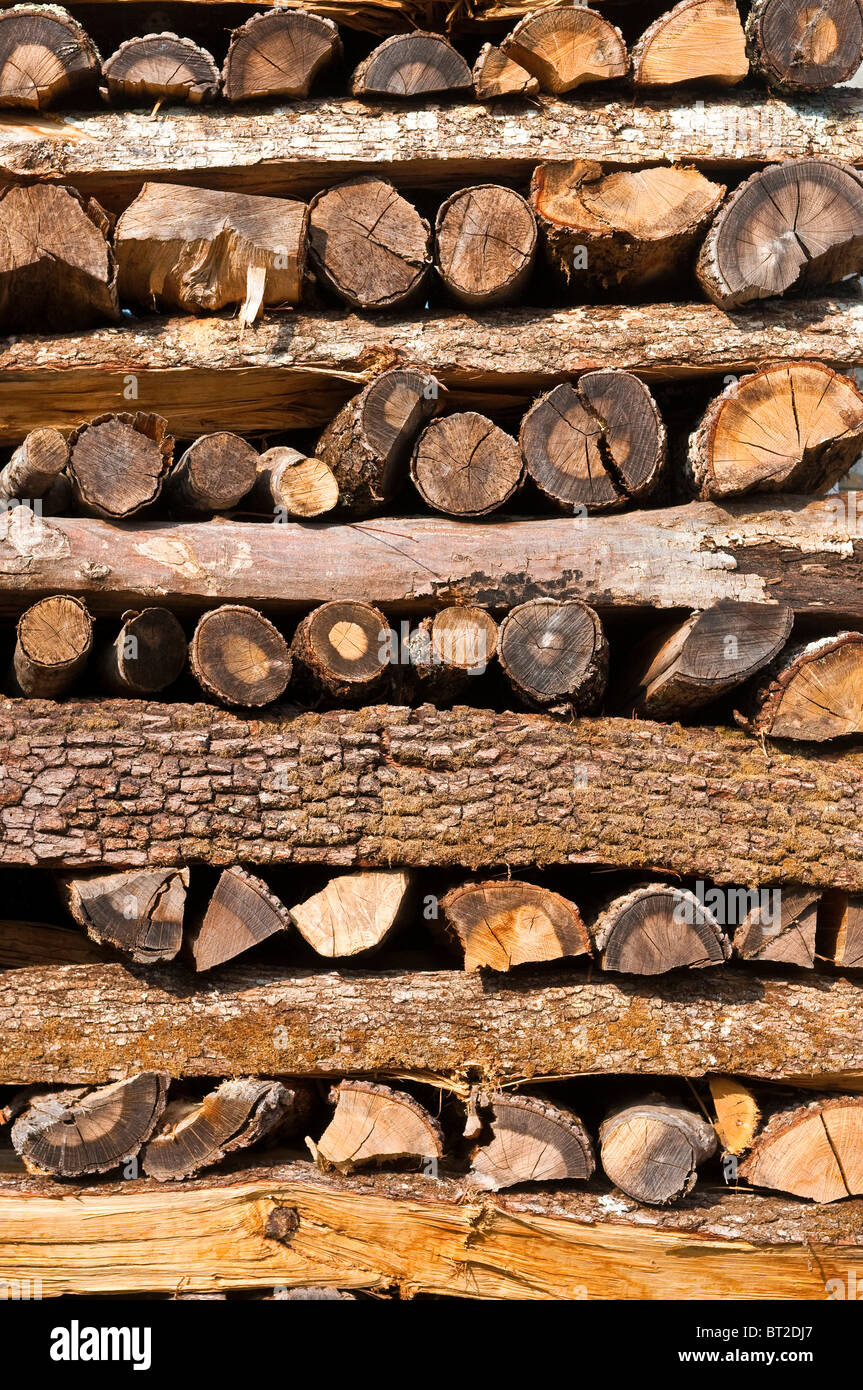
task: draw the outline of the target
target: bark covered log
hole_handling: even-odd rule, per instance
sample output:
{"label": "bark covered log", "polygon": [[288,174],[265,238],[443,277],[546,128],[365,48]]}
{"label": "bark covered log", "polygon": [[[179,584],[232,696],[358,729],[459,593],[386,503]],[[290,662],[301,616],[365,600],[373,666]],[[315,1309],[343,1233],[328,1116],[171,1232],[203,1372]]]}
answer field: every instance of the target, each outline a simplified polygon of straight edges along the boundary
{"label": "bark covered log", "polygon": [[0,499],[7,501],[13,499],[44,499],[56,484],[68,462],[69,452],[67,441],[59,431],[49,428],[31,431],[0,472]]}

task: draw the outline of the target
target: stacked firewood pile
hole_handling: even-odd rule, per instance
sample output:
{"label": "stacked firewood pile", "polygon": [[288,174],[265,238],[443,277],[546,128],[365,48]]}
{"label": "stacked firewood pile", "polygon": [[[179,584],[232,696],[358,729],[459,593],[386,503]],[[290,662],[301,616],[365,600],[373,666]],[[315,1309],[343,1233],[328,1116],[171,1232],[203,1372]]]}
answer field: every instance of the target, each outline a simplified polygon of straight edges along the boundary
{"label": "stacked firewood pile", "polygon": [[[863,17],[857,0],[523,5],[392,0],[252,7],[233,30],[216,0],[177,7],[176,33],[118,6],[17,5],[0,16],[0,762],[0,1279],[57,1293],[210,1294],[304,1288],[509,1298],[749,1297],[821,1298],[863,1258],[863,779],[863,564],[854,469],[863,452],[863,108],[845,84],[863,62]],[[88,1240],[75,1240],[85,1197]]]}

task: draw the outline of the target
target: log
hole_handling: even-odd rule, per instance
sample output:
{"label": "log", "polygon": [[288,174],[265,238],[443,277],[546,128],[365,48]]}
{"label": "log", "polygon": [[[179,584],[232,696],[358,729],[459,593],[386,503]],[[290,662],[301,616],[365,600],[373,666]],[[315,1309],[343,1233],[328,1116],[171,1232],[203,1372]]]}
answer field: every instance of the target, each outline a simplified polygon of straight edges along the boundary
{"label": "log", "polygon": [[107,239],[109,221],[100,206],[92,200],[87,204],[74,189],[38,184],[0,188],[0,327],[4,334],[38,325],[42,332],[84,327],[119,317],[114,255]]}
{"label": "log", "polygon": [[397,494],[407,477],[409,456],[420,428],[438,408],[441,388],[434,376],[408,368],[398,368],[382,373],[347,403],[322,434],[316,453],[331,469],[337,482],[341,505],[355,516],[367,515],[389,502]]}
{"label": "log", "polygon": [[715,1128],[724,1152],[737,1156],[750,1148],[761,1119],[761,1112],[751,1091],[737,1077],[715,1076],[707,1079],[716,1116]]}
{"label": "log", "polygon": [[211,54],[192,40],[172,33],[153,33],[125,40],[102,66],[103,94],[106,100],[117,104],[170,103],[187,102],[194,105],[215,100],[219,92],[219,72]]}
{"label": "log", "polygon": [[498,1092],[488,1095],[480,1093],[474,1101],[481,1122],[490,1128],[490,1138],[476,1147],[469,1175],[472,1184],[488,1191],[496,1191],[525,1183],[553,1182],[590,1179],[595,1167],[593,1148],[588,1134],[578,1117],[570,1110],[532,1095]]}
{"label": "log", "polygon": [[331,1168],[341,1173],[349,1173],[359,1168],[385,1163],[408,1163],[417,1166],[419,1161],[440,1159],[443,1155],[443,1134],[437,1122],[410,1094],[381,1085],[359,1080],[347,1080],[332,1089],[329,1100],[336,1108],[330,1123],[316,1144],[310,1140],[306,1141],[319,1167],[326,1171]]}
{"label": "log", "polygon": [[58,430],[48,428],[34,430],[29,433],[0,472],[0,500],[5,501],[16,499],[23,501],[45,498],[57,482],[68,462],[69,452],[66,439]]}
{"label": "log", "polygon": [[190,937],[189,950],[196,972],[202,972],[223,964],[273,936],[291,928],[291,916],[279,899],[270,891],[266,883],[237,864],[222,872],[202,920]]}
{"label": "log", "polygon": [[653,976],[680,969],[701,969],[723,964],[731,955],[730,945],[714,915],[702,900],[688,890],[659,883],[642,885],[615,899],[599,914],[593,928],[594,942],[602,970]]}
{"label": "log", "polygon": [[500,627],[498,656],[501,667],[516,695],[531,707],[575,714],[595,713],[602,703],[608,672],[608,644],[597,612],[578,600],[533,599],[510,610]]}
{"label": "log", "polygon": [[850,378],[837,374],[820,363],[802,361],[789,364],[770,364],[755,373],[730,382],[723,392],[711,402],[689,443],[688,467],[690,483],[698,496],[711,500],[757,492],[826,493],[852,466],[863,448],[863,395]]}
{"label": "log", "polygon": [[408,638],[407,649],[418,696],[437,701],[452,701],[464,695],[472,679],[485,674],[497,653],[498,629],[493,618],[484,609],[455,605],[421,622]]}
{"label": "log", "polygon": [[824,895],[821,908],[823,931],[822,954],[837,967],[845,969],[863,969],[863,901],[857,896],[835,891]]}
{"label": "log", "polygon": [[546,498],[577,515],[608,511],[649,497],[660,484],[667,461],[667,433],[650,389],[633,374],[612,369],[582,374],[576,386],[563,383],[535,402],[522,421],[519,440],[527,474]]}
{"label": "log", "polygon": [[412,33],[392,35],[379,44],[354,72],[350,90],[354,97],[373,98],[389,97],[406,98],[435,94],[453,94],[472,90],[471,71],[461,54],[440,34],[418,30]]}
{"label": "log", "polygon": [[839,1096],[821,1099],[774,1114],[756,1139],[748,1157],[738,1170],[741,1178],[756,1188],[769,1188],[821,1203],[826,1203],[859,1194],[863,1188],[863,1097]]}
{"label": "log", "polygon": [[814,967],[816,952],[816,926],[821,895],[810,890],[782,887],[766,895],[769,901],[758,900],[734,933],[733,944],[735,953],[745,960],[776,962],[808,968]]}
{"label": "log", "polygon": [[855,169],[833,160],[810,158],[770,165],[741,184],[718,211],[706,236],[695,268],[705,294],[719,307],[730,309],[794,289],[811,289],[832,284],[863,269],[863,180]]}
{"label": "log", "polygon": [[665,1205],[690,1193],[695,1185],[698,1165],[715,1153],[717,1145],[714,1129],[697,1111],[651,1096],[640,1102],[613,1110],[600,1126],[600,1156],[603,1169],[612,1182],[635,1201],[652,1205]]}
{"label": "log", "polygon": [[816,91],[849,81],[863,63],[863,16],[855,0],[818,0],[801,8],[783,0],[753,0],[746,26],[747,46],[753,69],[764,77],[773,88],[794,93]]}
{"label": "log", "polygon": [[305,11],[279,8],[269,13],[257,13],[232,33],[222,75],[225,98],[233,103],[279,97],[307,97],[315,78],[322,70],[342,58],[342,47],[337,26],[331,19]]}
{"label": "log", "polygon": [[296,666],[298,679],[312,691],[322,692],[339,701],[368,699],[381,687],[393,654],[391,631],[383,614],[371,605],[351,600],[324,603],[303,619],[296,629],[291,646],[291,653]]}
{"label": "log", "polygon": [[669,11],[664,13],[649,26],[632,50],[632,77],[636,88],[658,88],[690,82],[705,82],[724,87],[732,87],[745,80],[749,73],[746,40],[735,0],[681,0]]}
{"label": "log", "polygon": [[202,615],[196,627],[189,646],[189,660],[192,672],[204,691],[222,704],[247,707],[262,707],[280,698],[291,679],[293,664],[287,643],[277,628],[257,610],[243,605],[223,605]]}
{"label": "log", "polygon": [[12,1126],[12,1143],[30,1172],[54,1174],[66,1178],[110,1171],[134,1157],[151,1134],[165,1108],[168,1078],[165,1072],[143,1072],[130,1078],[99,1089],[80,1088],[44,1094],[35,1098]]}
{"label": "log", "polygon": [[99,53],[81,25],[65,9],[52,5],[16,5],[0,12],[0,108],[43,110],[61,103],[85,102],[95,93],[100,64]]}
{"label": "log", "polygon": [[439,903],[447,925],[464,954],[464,970],[473,971],[483,968],[507,973],[513,966],[592,954],[591,942],[576,904],[547,889],[517,880],[468,882],[446,894]]}
{"label": "log", "polygon": [[737,721],[753,735],[818,743],[858,734],[863,728],[863,633],[842,633],[784,650],[748,695]]}
{"label": "log", "polygon": [[170,501],[178,510],[194,512],[224,511],[234,509],[255,484],[259,456],[256,450],[238,435],[224,430],[200,437],[185,451],[175,465],[167,480],[166,491]]}
{"label": "log", "polygon": [[113,519],[133,516],[154,502],[160,495],[164,478],[171,468],[174,440],[168,433],[167,421],[159,415],[138,411],[98,416],[78,426],[69,437],[69,474],[76,500],[81,508],[98,517]]}
{"label": "log", "polygon": [[582,298],[596,288],[607,290],[620,286],[654,290],[679,286],[722,202],[726,189],[691,167],[659,166],[607,173],[598,162],[578,159],[565,162],[538,164],[531,177],[531,204],[539,225],[546,260],[562,284]]}
{"label": "log", "polygon": [[0,969],[4,970],[45,965],[89,964],[101,962],[110,958],[110,951],[91,942],[74,929],[39,922],[0,920]]}
{"label": "log", "polygon": [[536,222],[528,202],[513,190],[496,184],[484,184],[454,192],[439,208],[435,226],[437,269],[444,286],[457,301],[473,307],[486,307],[514,302],[523,291],[532,274],[537,242]]}
{"label": "log", "polygon": [[542,91],[560,95],[587,83],[610,80],[626,76],[630,64],[621,31],[592,9],[574,5],[529,13],[501,43],[502,51],[538,79]]}
{"label": "log", "polygon": [[539,81],[507,55],[498,46],[486,43],[481,49],[473,68],[473,80],[476,97],[480,101],[488,101],[512,96],[529,97],[535,96],[540,92]]}
{"label": "log", "polygon": [[171,611],[160,607],[148,607],[139,612],[131,610],[124,614],[121,628],[113,643],[102,649],[97,658],[100,678],[111,693],[141,697],[158,693],[177,680],[185,667],[187,658],[187,643],[182,627]]}
{"label": "log", "polygon": [[60,878],[60,888],[70,914],[92,941],[121,950],[133,960],[145,964],[174,959],[182,944],[183,920],[189,877],[188,869],[176,870],[131,870],[119,873]]}
{"label": "log", "polygon": [[18,622],[13,662],[14,687],[17,693],[42,698],[55,698],[67,690],[84,669],[92,646],[93,634],[92,620],[84,604],[77,598],[67,595],[58,595],[39,600],[24,612]]}
{"label": "log", "polygon": [[351,957],[377,948],[391,935],[403,911],[411,877],[402,870],[378,870],[343,875],[331,880],[323,890],[289,910],[291,921],[301,935],[320,956],[331,958]]}
{"label": "log", "polygon": [[316,195],[309,205],[309,250],[312,264],[324,285],[354,308],[382,310],[409,303],[417,297],[431,269],[429,225],[386,179],[364,174]]}
{"label": "log", "polygon": [[281,1125],[293,1109],[295,1093],[280,1082],[247,1077],[224,1081],[199,1101],[182,1099],[170,1101],[161,1116],[153,1135],[144,1146],[141,1163],[143,1173],[159,1182],[186,1179],[217,1163],[229,1153],[249,1147]]}
{"label": "log", "polygon": [[151,308],[178,308],[192,312],[215,311],[239,303],[241,323],[250,324],[260,315],[264,305],[296,305],[302,297],[306,255],[307,209],[303,203],[281,198],[263,198],[190,187],[147,183],[116,225],[115,244],[121,297]]}
{"label": "log", "polygon": [[621,710],[652,719],[681,718],[722,697],[756,674],[775,658],[789,637],[793,623],[793,611],[785,604],[740,603],[724,600],[706,610],[692,614],[688,619],[647,638],[634,649],[627,672],[627,697],[619,703]]}
{"label": "log", "polygon": [[523,466],[520,451],[514,439],[484,415],[472,411],[453,414],[433,420],[425,426],[414,447],[410,467],[411,477],[422,499],[433,509],[455,517],[476,517],[486,515],[502,506],[513,497],[522,482]]}
{"label": "log", "polygon": [[257,456],[256,474],[253,488],[246,498],[246,507],[272,516],[281,521],[290,518],[313,519],[329,513],[339,504],[339,487],[335,474],[328,463],[317,457],[309,458],[295,450],[284,446],[277,446]]}

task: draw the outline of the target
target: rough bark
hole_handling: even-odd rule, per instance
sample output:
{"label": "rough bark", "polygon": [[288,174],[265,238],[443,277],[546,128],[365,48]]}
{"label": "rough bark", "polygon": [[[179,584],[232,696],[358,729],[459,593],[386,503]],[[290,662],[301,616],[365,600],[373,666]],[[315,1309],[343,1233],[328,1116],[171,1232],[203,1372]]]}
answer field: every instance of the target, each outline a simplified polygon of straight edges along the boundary
{"label": "rough bark", "polygon": [[280,97],[307,97],[315,78],[322,70],[342,57],[342,46],[337,27],[331,19],[302,10],[295,11],[285,8],[275,12],[255,14],[232,33],[222,77],[225,97],[230,103]]}
{"label": "rough bark", "polygon": [[291,929],[291,917],[287,910],[263,880],[252,875],[240,866],[234,865],[222,873],[204,916],[190,937],[189,949],[195,968],[199,972],[221,965],[275,935]]}
{"label": "rough bark", "polygon": [[540,89],[538,81],[497,46],[487,43],[481,49],[473,69],[474,89],[478,100],[487,101],[507,97],[521,97],[538,95]]}
{"label": "rough bark", "polygon": [[486,307],[515,302],[527,284],[533,269],[537,240],[535,219],[527,201],[515,191],[501,185],[484,184],[457,191],[440,205],[435,226],[437,269],[444,286],[455,299],[472,307]]}
{"label": "rough bark", "polygon": [[163,483],[172,463],[174,442],[168,431],[167,421],[159,415],[139,411],[135,413],[104,414],[79,425],[69,437],[69,474],[76,500],[81,507],[92,515],[112,519],[133,516],[154,502],[160,495]]}
{"label": "rough bark", "polygon": [[652,976],[680,969],[700,969],[722,965],[731,955],[731,946],[711,911],[689,890],[651,882],[614,899],[602,912],[593,926],[594,942],[602,970]]}
{"label": "rough bark", "polygon": [[463,952],[465,970],[473,971],[482,967],[505,972],[518,965],[592,954],[591,942],[576,904],[545,888],[514,880],[469,882],[442,897],[440,904],[447,926]]}
{"label": "rough bark", "polygon": [[627,49],[620,30],[593,10],[579,6],[566,7],[530,13],[517,24],[501,45],[504,53],[537,78],[543,91],[558,94],[570,91],[584,84],[620,78],[627,74],[629,66]]}
{"label": "rough bark", "polygon": [[221,431],[200,437],[183,453],[168,477],[166,489],[169,499],[177,509],[195,512],[223,511],[235,508],[255,484],[259,456],[255,449],[239,436],[227,431]]}
{"label": "rough bark", "polygon": [[357,68],[352,79],[351,90],[354,97],[392,97],[411,98],[424,95],[457,93],[472,90],[472,75],[465,60],[442,35],[419,30],[409,34],[391,36],[378,45]]}
{"label": "rough bark", "polygon": [[322,891],[290,909],[291,921],[301,935],[319,955],[331,958],[350,957],[379,947],[393,931],[405,902],[411,876],[400,870],[379,870],[343,875],[331,880]]}
{"label": "rough bark", "polygon": [[576,1115],[570,1110],[527,1094],[494,1093],[490,1095],[481,1092],[474,1095],[466,1134],[480,1133],[480,1142],[475,1150],[469,1176],[472,1185],[495,1192],[515,1185],[590,1179],[595,1167],[593,1148],[589,1135]]}
{"label": "rough bark", "polygon": [[695,81],[730,87],[744,81],[749,72],[745,35],[735,0],[681,0],[677,5],[652,23],[632,50],[632,75],[636,88],[655,88]]}
{"label": "rough bark", "polygon": [[430,508],[454,517],[482,517],[511,501],[523,480],[523,464],[518,446],[513,438],[484,415],[471,411],[459,412],[431,421],[423,430],[414,447],[410,467],[411,477],[420,495]]}
{"label": "rough bark", "polygon": [[148,870],[61,879],[61,890],[73,919],[84,929],[91,940],[121,950],[136,962],[146,964],[171,959],[177,955],[182,944],[183,920],[189,877],[188,869],[177,870]]}
{"label": "rough bark", "polygon": [[219,93],[219,73],[211,54],[190,39],[171,33],[159,33],[128,39],[105,61],[102,68],[103,94],[107,100],[121,105],[126,103],[149,104],[165,101],[171,103],[186,102],[195,105],[214,100]]}
{"label": "rough bark", "polygon": [[818,1100],[773,1115],[757,1138],[748,1157],[739,1170],[740,1177],[756,1188],[766,1187],[823,1204],[863,1193],[863,1097],[841,1096]]}
{"label": "rough bark", "polygon": [[43,698],[55,698],[67,690],[85,667],[92,647],[93,633],[92,620],[84,604],[75,597],[61,594],[40,599],[23,613],[17,625],[16,642],[13,658],[12,683],[15,693]]}
{"label": "rough bark", "polygon": [[617,1187],[636,1201],[653,1205],[665,1205],[690,1193],[695,1185],[698,1165],[716,1151],[716,1135],[711,1125],[696,1111],[686,1107],[665,1103],[661,1097],[650,1096],[643,1101],[617,1109],[607,1116],[599,1129],[601,1164],[606,1174]]}
{"label": "rough bark", "polygon": [[189,660],[192,672],[204,691],[215,699],[227,705],[257,708],[271,703],[283,694],[291,678],[293,665],[285,638],[269,620],[255,609],[242,605],[222,605],[202,616],[195,629],[189,647]]}
{"label": "rough bark", "polygon": [[110,693],[143,697],[160,692],[176,680],[186,665],[187,645],[184,631],[173,613],[165,608],[148,607],[139,612],[131,611],[124,614],[121,628],[113,642],[98,653],[97,660],[100,678]]}
{"label": "rough bark", "polygon": [[746,27],[747,46],[753,69],[764,77],[770,85],[784,91],[818,91],[849,80],[854,76],[863,61],[863,15],[856,0],[821,0],[802,6],[783,0],[753,0]]}
{"label": "rough bark", "polygon": [[429,225],[389,181],[374,175],[362,175],[316,195],[309,205],[309,250],[312,264],[325,286],[351,306],[363,310],[387,310],[415,300],[431,269]]}
{"label": "rough bark", "polygon": [[336,1108],[330,1123],[317,1143],[307,1142],[319,1167],[349,1173],[359,1168],[382,1163],[407,1162],[415,1166],[423,1159],[440,1159],[443,1155],[443,1134],[437,1122],[410,1094],[377,1084],[359,1080],[347,1080],[332,1089],[330,1099]]}
{"label": "rough bark", "polygon": [[258,456],[255,483],[245,500],[245,509],[267,514],[281,522],[288,518],[314,519],[335,510],[339,500],[339,486],[335,473],[328,463],[317,457],[310,458],[291,448],[277,445]]}
{"label": "rough bark", "polygon": [[516,695],[530,707],[567,715],[595,713],[601,706],[608,674],[609,649],[601,621],[594,610],[578,600],[534,599],[511,610],[501,623],[497,658]]}
{"label": "rough bark", "polygon": [[229,1153],[250,1146],[282,1124],[294,1107],[294,1092],[280,1082],[244,1077],[225,1081],[199,1101],[179,1100],[169,1102],[159,1121],[156,1131],[145,1145],[142,1156],[143,1173],[161,1182],[188,1178],[223,1159]]}
{"label": "rough bark", "polygon": [[119,318],[115,258],[108,241],[109,220],[97,202],[86,202],[74,189],[41,184],[0,188],[0,328],[7,334],[15,330],[32,330],[37,324],[41,331],[81,328]]}

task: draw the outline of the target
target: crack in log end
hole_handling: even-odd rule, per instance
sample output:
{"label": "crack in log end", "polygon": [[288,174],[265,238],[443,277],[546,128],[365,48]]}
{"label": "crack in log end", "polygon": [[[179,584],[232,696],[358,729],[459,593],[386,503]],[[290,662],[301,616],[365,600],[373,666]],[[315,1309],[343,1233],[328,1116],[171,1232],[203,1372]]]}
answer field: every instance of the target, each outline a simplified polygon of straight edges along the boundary
{"label": "crack in log end", "polygon": [[301,1224],[298,1211],[293,1207],[276,1204],[267,1216],[264,1232],[265,1237],[284,1245],[289,1245]]}

